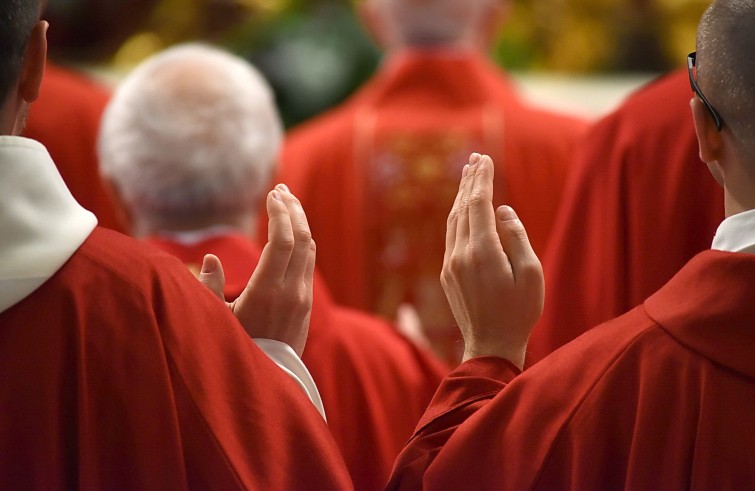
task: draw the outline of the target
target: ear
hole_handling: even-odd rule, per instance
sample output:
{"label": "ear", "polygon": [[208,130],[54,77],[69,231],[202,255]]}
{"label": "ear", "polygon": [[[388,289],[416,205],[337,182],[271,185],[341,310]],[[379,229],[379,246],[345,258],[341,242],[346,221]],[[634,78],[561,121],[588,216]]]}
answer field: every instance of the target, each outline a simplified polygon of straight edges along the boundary
{"label": "ear", "polygon": [[718,131],[714,121],[703,102],[698,97],[693,97],[690,103],[697,138],[699,145],[699,153],[701,160],[707,163],[711,163],[720,160],[723,155],[723,149],[724,143],[722,133]]}
{"label": "ear", "polygon": [[34,101],[38,98],[41,84],[43,78],[47,54],[47,40],[46,36],[49,25],[46,21],[40,21],[35,26],[32,31],[24,54],[23,63],[19,87],[19,94],[25,102],[30,103]]}

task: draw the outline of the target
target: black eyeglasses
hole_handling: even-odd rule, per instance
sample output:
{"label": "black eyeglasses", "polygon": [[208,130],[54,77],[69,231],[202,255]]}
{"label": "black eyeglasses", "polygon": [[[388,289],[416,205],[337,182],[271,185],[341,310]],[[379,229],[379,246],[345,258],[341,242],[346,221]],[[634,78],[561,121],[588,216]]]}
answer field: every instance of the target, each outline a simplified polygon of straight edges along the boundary
{"label": "black eyeglasses", "polygon": [[697,82],[696,63],[696,52],[693,52],[688,55],[687,59],[689,79],[692,90],[699,97],[710,113],[719,132],[723,129],[723,120],[717,111],[703,94]]}

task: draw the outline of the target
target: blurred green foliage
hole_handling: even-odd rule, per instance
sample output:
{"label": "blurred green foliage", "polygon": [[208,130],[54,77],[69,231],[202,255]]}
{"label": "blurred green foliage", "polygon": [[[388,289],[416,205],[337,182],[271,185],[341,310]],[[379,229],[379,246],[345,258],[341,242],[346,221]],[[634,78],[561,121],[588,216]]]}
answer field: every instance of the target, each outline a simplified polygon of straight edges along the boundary
{"label": "blurred green foliage", "polygon": [[340,102],[351,93],[373,73],[379,61],[380,53],[360,28],[348,2],[322,2],[292,2],[291,7],[274,18],[254,18],[244,25],[233,30],[223,42],[226,47],[252,61],[266,76],[275,89],[280,109],[287,126],[291,126]]}

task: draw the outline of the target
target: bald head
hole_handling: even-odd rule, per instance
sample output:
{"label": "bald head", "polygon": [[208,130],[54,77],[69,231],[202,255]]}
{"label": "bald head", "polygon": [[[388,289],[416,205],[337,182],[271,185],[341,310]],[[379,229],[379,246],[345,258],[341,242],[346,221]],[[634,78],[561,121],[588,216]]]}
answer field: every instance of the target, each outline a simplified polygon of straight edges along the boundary
{"label": "bald head", "polygon": [[503,0],[366,0],[366,4],[379,18],[380,28],[384,30],[383,36],[391,39],[394,44],[411,47],[456,45],[475,43],[484,23],[490,20],[493,11],[503,4]]}
{"label": "bald head", "polygon": [[237,219],[254,214],[262,188],[266,185],[282,141],[282,125],[275,106],[272,92],[262,76],[244,60],[214,48],[200,45],[189,45],[171,49],[152,58],[136,69],[119,87],[104,115],[99,142],[100,158],[103,174],[113,182],[141,230],[148,231],[194,229],[222,223],[235,224]]}
{"label": "bald head", "polygon": [[752,52],[755,47],[755,0],[716,0],[706,11],[699,24],[697,42],[697,70],[699,83],[703,92],[721,115],[725,125],[733,134],[735,144],[742,160],[755,162],[755,57]]}
{"label": "bald head", "polygon": [[24,52],[32,30],[39,19],[40,13],[40,0],[3,0],[0,9],[0,105],[9,98],[11,90],[20,76]]}

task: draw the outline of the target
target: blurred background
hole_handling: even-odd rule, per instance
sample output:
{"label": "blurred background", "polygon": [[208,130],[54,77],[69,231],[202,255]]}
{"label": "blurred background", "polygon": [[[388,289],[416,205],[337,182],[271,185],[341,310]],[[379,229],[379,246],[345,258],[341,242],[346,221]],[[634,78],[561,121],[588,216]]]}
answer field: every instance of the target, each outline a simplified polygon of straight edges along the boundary
{"label": "blurred background", "polygon": [[[370,75],[380,60],[380,52],[360,28],[352,0],[49,0],[47,17],[50,22],[51,57],[59,62],[95,73],[112,83],[145,57],[173,44],[191,40],[202,40],[221,45],[250,60],[265,73],[274,87],[285,122],[289,127],[322,111],[344,99]],[[595,117],[610,109],[638,85],[666,71],[681,66],[694,46],[695,27],[709,1],[703,0],[511,0],[508,24],[501,32],[493,55],[496,61],[511,72],[532,102],[555,109]]]}

